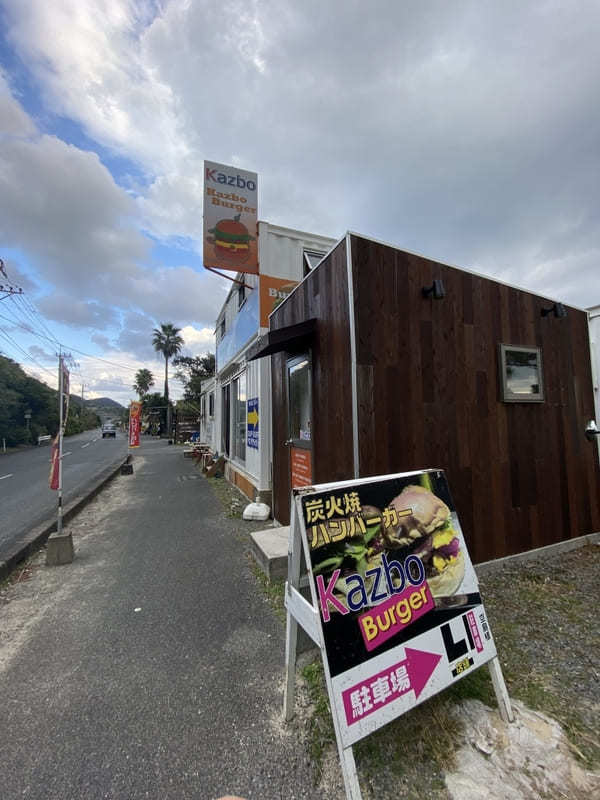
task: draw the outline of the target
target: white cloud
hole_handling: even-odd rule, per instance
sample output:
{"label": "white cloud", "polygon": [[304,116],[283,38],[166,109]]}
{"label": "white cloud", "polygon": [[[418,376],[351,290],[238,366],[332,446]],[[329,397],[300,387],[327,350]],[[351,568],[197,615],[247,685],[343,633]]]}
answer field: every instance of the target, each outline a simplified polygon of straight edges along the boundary
{"label": "white cloud", "polygon": [[0,83],[0,97],[12,135],[3,144],[4,205],[0,199],[0,231],[34,255],[44,278],[79,302],[118,303],[124,314],[142,311],[149,320],[110,338],[140,355],[144,352],[147,325],[164,321],[210,328],[229,287],[221,279],[198,272],[183,261],[175,267],[152,268],[141,227],[168,244],[183,236],[200,248],[202,159],[236,163],[260,173],[260,216],[275,223],[335,236],[350,228],[441,260],[477,270],[581,306],[600,298],[600,275],[596,267],[600,250],[600,111],[596,98],[600,74],[596,33],[600,25],[600,5],[580,0],[569,6],[557,1],[486,4],[470,0],[450,4],[429,0],[416,4],[380,2],[338,2],[251,0],[144,2],[140,0],[2,0],[11,42],[41,88],[47,110],[76,120],[92,139],[133,160],[146,177],[126,193],[94,155],[32,132],[32,123]]}

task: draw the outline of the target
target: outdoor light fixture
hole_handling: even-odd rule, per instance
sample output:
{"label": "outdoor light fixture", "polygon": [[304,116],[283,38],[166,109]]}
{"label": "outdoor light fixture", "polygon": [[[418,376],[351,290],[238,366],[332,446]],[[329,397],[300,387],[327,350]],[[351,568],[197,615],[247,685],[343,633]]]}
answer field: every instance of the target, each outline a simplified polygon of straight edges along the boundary
{"label": "outdoor light fixture", "polygon": [[585,431],[586,438],[590,441],[594,441],[595,437],[600,436],[600,431],[597,427],[595,420],[590,420],[587,424]]}
{"label": "outdoor light fixture", "polygon": [[562,303],[554,303],[553,307],[547,308],[541,308],[541,316],[545,317],[552,313],[553,313],[556,318],[563,318],[567,316],[567,311],[565,307]]}
{"label": "outdoor light fixture", "polygon": [[422,293],[423,297],[427,297],[431,296],[435,299],[443,299],[445,296],[445,289],[443,283],[441,279],[435,279],[431,287],[422,287]]}

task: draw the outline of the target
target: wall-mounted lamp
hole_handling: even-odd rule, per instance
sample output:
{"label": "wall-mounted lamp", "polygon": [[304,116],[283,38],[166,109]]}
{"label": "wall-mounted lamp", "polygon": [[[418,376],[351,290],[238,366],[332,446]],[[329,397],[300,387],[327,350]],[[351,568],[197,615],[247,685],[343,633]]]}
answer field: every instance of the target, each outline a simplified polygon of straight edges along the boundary
{"label": "wall-mounted lamp", "polygon": [[445,296],[445,289],[443,283],[441,279],[435,279],[431,287],[422,287],[422,293],[423,297],[427,297],[431,296],[435,299],[443,299]]}
{"label": "wall-mounted lamp", "polygon": [[562,303],[554,303],[553,307],[547,308],[541,308],[541,316],[545,317],[553,313],[556,318],[563,318],[567,316],[567,311],[565,307]]}

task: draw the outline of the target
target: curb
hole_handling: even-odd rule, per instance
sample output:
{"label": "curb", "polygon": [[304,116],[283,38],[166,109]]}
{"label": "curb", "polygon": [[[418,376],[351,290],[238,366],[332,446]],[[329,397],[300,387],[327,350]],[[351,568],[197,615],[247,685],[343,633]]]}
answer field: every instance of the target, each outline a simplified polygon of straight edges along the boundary
{"label": "curb", "polygon": [[[45,522],[28,532],[21,541],[15,542],[15,551],[4,560],[0,562],[0,582],[8,577],[17,564],[43,546],[51,533],[56,531],[57,523],[54,519],[51,523]],[[67,522],[74,517],[98,494],[103,487],[119,473],[123,465],[130,463],[132,457],[130,453],[124,458],[120,459],[101,472],[95,483],[83,494],[77,497],[63,508],[63,523]]]}

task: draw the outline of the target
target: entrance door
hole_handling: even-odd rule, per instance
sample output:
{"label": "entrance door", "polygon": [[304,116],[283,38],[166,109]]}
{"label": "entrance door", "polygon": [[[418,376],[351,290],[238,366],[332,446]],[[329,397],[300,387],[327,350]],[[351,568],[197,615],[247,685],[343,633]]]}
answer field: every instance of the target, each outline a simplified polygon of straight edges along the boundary
{"label": "entrance door", "polygon": [[313,481],[312,458],[312,408],[311,385],[311,364],[309,355],[305,354],[287,360],[288,398],[288,439],[286,443],[290,449],[290,484],[292,488],[311,485]]}

